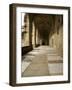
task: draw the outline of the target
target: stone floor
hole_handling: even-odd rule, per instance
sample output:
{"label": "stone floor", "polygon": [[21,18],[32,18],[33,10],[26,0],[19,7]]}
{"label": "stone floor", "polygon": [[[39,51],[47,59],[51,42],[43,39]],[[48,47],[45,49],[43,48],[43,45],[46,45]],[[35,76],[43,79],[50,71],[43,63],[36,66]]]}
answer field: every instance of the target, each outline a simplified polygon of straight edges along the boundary
{"label": "stone floor", "polygon": [[62,75],[63,73],[63,58],[61,56],[57,55],[57,51],[55,49],[48,46],[39,46],[41,47],[33,48],[35,49],[31,51],[24,56],[22,58],[22,63],[21,67],[22,77],[26,77],[37,76],[41,76],[56,75]]}

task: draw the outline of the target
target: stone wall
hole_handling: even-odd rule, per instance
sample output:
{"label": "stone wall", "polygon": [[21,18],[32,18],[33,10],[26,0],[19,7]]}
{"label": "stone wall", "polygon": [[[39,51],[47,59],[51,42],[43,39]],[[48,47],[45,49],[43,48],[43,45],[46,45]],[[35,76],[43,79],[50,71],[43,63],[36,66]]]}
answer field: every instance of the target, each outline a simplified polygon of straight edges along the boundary
{"label": "stone wall", "polygon": [[[23,27],[22,34],[22,47],[29,46],[29,17],[26,13],[26,16],[25,14],[23,19],[24,21],[24,25],[21,27]],[[26,18],[26,19],[25,20],[25,18]]]}
{"label": "stone wall", "polygon": [[53,27],[49,35],[49,45],[52,47],[56,48],[57,51],[60,56],[63,56],[63,27],[62,20],[62,16],[56,16],[55,19],[55,25],[51,27]]}

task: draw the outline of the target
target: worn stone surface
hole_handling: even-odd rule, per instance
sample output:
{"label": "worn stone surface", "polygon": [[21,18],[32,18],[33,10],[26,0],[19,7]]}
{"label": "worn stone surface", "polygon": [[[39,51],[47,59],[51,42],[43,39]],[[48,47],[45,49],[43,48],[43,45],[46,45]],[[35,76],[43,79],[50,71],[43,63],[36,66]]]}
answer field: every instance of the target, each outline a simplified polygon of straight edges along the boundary
{"label": "worn stone surface", "polygon": [[[55,49],[51,47],[47,46],[41,46],[37,48],[36,48],[27,54],[26,57],[22,62],[25,60],[25,62],[28,62],[31,64],[26,64],[28,65],[22,73],[22,77],[38,76],[42,76],[55,75],[59,75],[63,74],[63,60],[61,56],[57,55],[57,53]],[[24,65],[25,63],[23,64],[24,66],[25,68],[26,65]],[[32,55],[34,57],[29,57]]]}

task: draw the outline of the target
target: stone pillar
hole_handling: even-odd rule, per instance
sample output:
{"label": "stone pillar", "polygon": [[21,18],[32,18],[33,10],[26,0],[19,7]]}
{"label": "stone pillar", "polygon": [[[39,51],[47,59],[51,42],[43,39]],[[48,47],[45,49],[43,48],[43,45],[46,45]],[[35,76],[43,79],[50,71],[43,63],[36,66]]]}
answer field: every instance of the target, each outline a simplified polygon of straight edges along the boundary
{"label": "stone pillar", "polygon": [[36,27],[36,44],[38,44],[38,29]]}
{"label": "stone pillar", "polygon": [[29,46],[33,47],[32,46],[32,17],[29,13]]}
{"label": "stone pillar", "polygon": [[32,25],[32,43],[34,49],[35,46],[35,25],[33,20]]}

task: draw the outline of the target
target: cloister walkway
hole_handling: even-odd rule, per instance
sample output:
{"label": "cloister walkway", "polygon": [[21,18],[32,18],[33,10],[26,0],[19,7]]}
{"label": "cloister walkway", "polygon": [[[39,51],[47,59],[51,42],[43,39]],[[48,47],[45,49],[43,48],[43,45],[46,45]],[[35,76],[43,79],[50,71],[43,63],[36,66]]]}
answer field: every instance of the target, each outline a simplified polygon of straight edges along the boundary
{"label": "cloister walkway", "polygon": [[41,76],[56,75],[62,75],[63,73],[63,58],[57,54],[57,53],[56,49],[53,48],[49,46],[40,46],[36,48],[35,48],[31,51],[27,53],[27,54],[22,57],[22,61],[21,64],[22,62],[21,69],[22,77],[26,77],[37,76]]}

